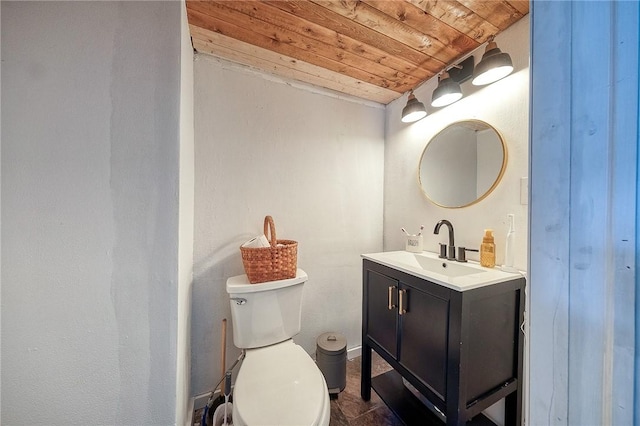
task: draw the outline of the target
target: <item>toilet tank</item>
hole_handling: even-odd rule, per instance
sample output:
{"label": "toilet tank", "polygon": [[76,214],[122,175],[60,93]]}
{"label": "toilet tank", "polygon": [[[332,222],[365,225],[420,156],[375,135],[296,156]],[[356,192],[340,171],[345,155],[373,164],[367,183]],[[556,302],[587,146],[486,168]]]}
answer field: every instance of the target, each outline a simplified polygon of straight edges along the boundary
{"label": "toilet tank", "polygon": [[284,341],[299,333],[301,325],[301,313],[303,286],[307,279],[307,275],[302,269],[297,269],[296,278],[287,279],[256,284],[250,284],[245,274],[227,279],[226,288],[230,298],[234,343],[237,348],[248,349],[266,346]]}

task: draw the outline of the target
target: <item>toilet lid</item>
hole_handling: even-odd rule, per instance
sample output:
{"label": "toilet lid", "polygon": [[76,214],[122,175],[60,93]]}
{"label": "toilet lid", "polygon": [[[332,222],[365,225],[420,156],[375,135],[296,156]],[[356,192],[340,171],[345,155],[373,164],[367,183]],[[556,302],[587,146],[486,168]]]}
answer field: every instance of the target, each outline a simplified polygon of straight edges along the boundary
{"label": "toilet lid", "polygon": [[239,416],[243,424],[264,426],[287,425],[296,426],[317,424],[322,415],[328,392],[323,376],[309,355],[299,346],[289,341],[266,347],[247,350],[236,380],[233,391],[234,403],[234,414]]}

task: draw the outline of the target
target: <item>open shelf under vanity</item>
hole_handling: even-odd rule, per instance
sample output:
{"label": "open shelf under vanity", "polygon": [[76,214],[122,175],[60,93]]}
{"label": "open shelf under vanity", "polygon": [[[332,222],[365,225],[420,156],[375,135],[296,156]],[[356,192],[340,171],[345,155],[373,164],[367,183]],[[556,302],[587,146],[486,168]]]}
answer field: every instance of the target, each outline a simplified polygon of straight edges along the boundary
{"label": "open shelf under vanity", "polygon": [[[405,425],[410,426],[441,426],[445,424],[444,420],[433,412],[418,399],[404,384],[401,375],[394,370],[391,370],[371,379],[371,386],[384,402]],[[495,426],[494,422],[483,414],[479,414],[465,424],[476,426]]]}

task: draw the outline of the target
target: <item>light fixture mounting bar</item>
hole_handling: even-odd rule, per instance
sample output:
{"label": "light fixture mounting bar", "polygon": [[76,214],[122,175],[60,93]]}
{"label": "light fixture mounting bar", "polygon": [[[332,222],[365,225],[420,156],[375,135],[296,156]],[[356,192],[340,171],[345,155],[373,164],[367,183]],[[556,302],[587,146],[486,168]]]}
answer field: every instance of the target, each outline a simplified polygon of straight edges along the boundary
{"label": "light fixture mounting bar", "polygon": [[456,82],[461,83],[471,78],[473,74],[474,68],[474,57],[475,56],[471,55],[463,61],[456,65],[451,67],[448,71],[450,78]]}

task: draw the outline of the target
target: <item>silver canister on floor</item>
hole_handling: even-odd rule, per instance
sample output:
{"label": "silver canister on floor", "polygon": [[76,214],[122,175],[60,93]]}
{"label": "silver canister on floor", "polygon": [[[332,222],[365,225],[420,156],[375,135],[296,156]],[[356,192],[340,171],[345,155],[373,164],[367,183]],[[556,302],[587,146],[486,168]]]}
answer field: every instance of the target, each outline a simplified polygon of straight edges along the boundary
{"label": "silver canister on floor", "polygon": [[336,395],[344,389],[346,385],[346,347],[347,343],[345,335],[333,332],[322,333],[317,339],[316,363],[323,374],[328,388],[329,394],[334,394]]}

